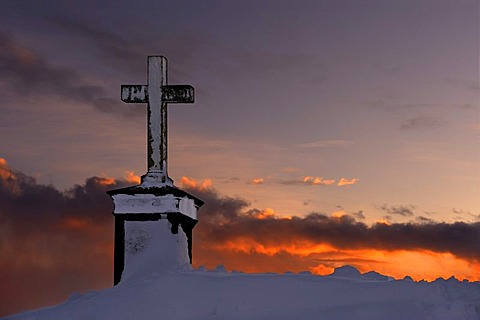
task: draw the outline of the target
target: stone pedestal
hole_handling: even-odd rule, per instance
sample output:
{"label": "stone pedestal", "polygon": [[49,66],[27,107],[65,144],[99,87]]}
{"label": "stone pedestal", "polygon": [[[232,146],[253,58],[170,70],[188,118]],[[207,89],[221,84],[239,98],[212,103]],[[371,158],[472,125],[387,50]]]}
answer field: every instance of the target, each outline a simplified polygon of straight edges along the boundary
{"label": "stone pedestal", "polygon": [[173,186],[168,185],[147,187],[141,185],[108,191],[114,203],[115,229],[114,260],[114,285],[118,284],[121,280],[125,280],[137,274],[145,274],[151,272],[163,272],[187,270],[191,268],[192,254],[192,231],[197,222],[197,210],[203,205],[203,201]]}

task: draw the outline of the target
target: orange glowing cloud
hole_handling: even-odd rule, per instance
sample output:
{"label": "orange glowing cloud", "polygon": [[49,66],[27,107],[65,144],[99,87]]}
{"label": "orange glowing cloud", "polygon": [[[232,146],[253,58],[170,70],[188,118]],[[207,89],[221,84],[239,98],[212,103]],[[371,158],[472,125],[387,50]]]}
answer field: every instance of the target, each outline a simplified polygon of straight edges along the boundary
{"label": "orange glowing cloud", "polygon": [[323,253],[335,251],[337,250],[329,244],[315,244],[304,241],[298,241],[287,244],[280,245],[276,244],[266,245],[268,244],[261,244],[251,239],[244,237],[246,238],[239,238],[234,241],[228,241],[224,243],[213,243],[210,248],[221,251],[222,250],[227,250],[252,254],[262,254],[270,256],[284,252],[294,255],[303,256],[307,256],[313,253]]}
{"label": "orange glowing cloud", "polygon": [[344,216],[347,216],[348,215],[345,211],[341,210],[342,211],[337,211],[332,213],[331,216],[331,217],[336,218],[340,218]]}
{"label": "orange glowing cloud", "polygon": [[335,183],[335,180],[325,179],[324,179],[321,177],[306,176],[303,178],[303,182],[308,184],[315,185],[331,185]]}
{"label": "orange glowing cloud", "polygon": [[112,185],[116,183],[115,179],[110,177],[97,177],[97,183],[103,186],[107,186]]}
{"label": "orange glowing cloud", "polygon": [[133,171],[126,171],[126,180],[131,183],[133,183],[140,184],[141,180],[140,176],[136,175],[135,175]]}
{"label": "orange glowing cloud", "polygon": [[184,176],[182,176],[180,180],[180,184],[185,188],[191,188],[196,189],[202,191],[211,188],[213,184],[211,179],[205,179],[201,182],[196,181],[195,179]]}
{"label": "orange glowing cloud", "polygon": [[18,195],[22,192],[16,182],[17,178],[17,174],[10,169],[9,167],[6,159],[0,157],[0,179],[4,181],[5,182],[5,186],[4,186],[7,190],[13,194]]}
{"label": "orange glowing cloud", "polygon": [[391,222],[385,218],[380,219],[376,220],[376,223],[379,224],[387,225],[391,225]]}
{"label": "orange glowing cloud", "polygon": [[358,183],[359,179],[355,178],[351,179],[341,178],[337,184],[337,186],[341,186],[352,185]]}
{"label": "orange glowing cloud", "polygon": [[5,179],[15,179],[15,176],[11,171],[9,167],[6,159],[0,157],[0,178]]}
{"label": "orange glowing cloud", "polygon": [[270,208],[265,208],[264,210],[260,212],[255,215],[256,218],[261,220],[264,219],[271,218],[275,218],[276,216],[276,214],[274,210]]}
{"label": "orange glowing cloud", "polygon": [[314,274],[321,275],[327,275],[332,274],[335,268],[333,267],[326,266],[322,264],[319,264],[319,265],[312,267],[309,268],[312,273]]}
{"label": "orange glowing cloud", "polygon": [[264,182],[264,178],[255,178],[251,180],[250,183],[253,184],[257,185],[259,184],[263,184]]}

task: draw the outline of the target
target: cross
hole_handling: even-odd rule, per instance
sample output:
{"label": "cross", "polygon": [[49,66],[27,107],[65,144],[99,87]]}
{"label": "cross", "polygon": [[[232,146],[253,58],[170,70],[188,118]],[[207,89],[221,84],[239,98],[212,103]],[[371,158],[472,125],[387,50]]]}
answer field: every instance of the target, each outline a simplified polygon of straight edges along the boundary
{"label": "cross", "polygon": [[167,85],[167,59],[162,56],[148,56],[147,71],[148,76],[147,85],[121,85],[121,100],[127,103],[147,103],[147,120],[148,124],[147,141],[147,163],[148,171],[142,178],[142,185],[146,187],[168,185],[173,186],[173,180],[168,177],[167,168],[167,103],[194,103],[194,88],[189,85]]}

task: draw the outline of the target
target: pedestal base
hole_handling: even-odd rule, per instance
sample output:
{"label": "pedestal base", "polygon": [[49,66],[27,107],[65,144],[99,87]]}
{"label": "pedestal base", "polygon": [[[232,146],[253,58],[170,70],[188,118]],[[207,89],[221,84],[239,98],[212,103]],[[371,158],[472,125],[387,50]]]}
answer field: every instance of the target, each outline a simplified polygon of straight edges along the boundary
{"label": "pedestal base", "polygon": [[175,187],[164,186],[160,188],[144,188],[140,186],[135,186],[128,188],[113,190],[107,193],[112,197],[115,207],[114,211],[115,219],[114,280],[115,285],[122,281],[140,274],[159,272],[179,271],[189,269],[192,259],[192,231],[197,222],[197,210],[204,202]]}

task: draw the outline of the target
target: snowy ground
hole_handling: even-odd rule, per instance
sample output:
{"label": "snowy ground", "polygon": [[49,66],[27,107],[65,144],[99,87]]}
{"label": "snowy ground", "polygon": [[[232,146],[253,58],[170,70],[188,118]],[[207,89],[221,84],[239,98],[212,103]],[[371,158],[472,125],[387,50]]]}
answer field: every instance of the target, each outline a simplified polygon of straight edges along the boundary
{"label": "snowy ground", "polygon": [[133,277],[117,286],[105,290],[72,295],[66,302],[60,305],[19,314],[5,318],[18,320],[57,319],[197,319],[297,319],[322,319],[337,320],[366,319],[413,320],[417,319],[480,320],[480,282],[460,282],[453,278],[447,280],[439,279],[434,282],[414,282],[410,279],[394,280],[374,272],[361,275],[355,268],[346,266],[338,269],[330,276],[314,276],[308,273],[294,274],[246,274],[233,272],[229,273],[220,268],[213,272],[198,270],[179,273],[151,274],[147,276]]}

